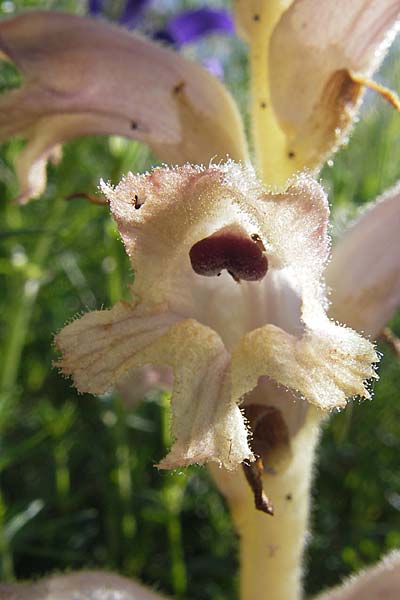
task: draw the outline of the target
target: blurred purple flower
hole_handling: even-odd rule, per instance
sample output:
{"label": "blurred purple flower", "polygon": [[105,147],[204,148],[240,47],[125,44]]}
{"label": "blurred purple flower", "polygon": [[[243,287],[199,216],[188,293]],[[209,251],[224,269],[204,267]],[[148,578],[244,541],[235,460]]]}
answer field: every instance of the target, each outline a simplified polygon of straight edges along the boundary
{"label": "blurred purple flower", "polygon": [[119,19],[119,22],[129,28],[133,28],[137,25],[139,20],[147,6],[150,4],[151,0],[127,0],[123,11]]}
{"label": "blurred purple flower", "polygon": [[102,10],[103,10],[104,0],[89,0],[88,3],[88,13],[93,16],[97,16],[101,14]]}
{"label": "blurred purple flower", "polygon": [[196,10],[189,10],[181,12],[169,19],[164,29],[159,32],[157,37],[171,42],[174,46],[179,47],[185,44],[193,42],[209,34],[216,33],[232,34],[234,30],[234,23],[231,15],[224,9],[213,9],[204,7]]}
{"label": "blurred purple flower", "polygon": [[[178,48],[184,45],[198,40],[210,34],[217,33],[232,34],[234,30],[234,22],[232,17],[227,10],[204,7],[202,8],[182,11],[168,19],[164,27],[152,32],[152,37]],[[117,21],[129,29],[137,27],[140,18],[152,0],[127,0],[123,9]],[[98,16],[102,14],[104,9],[105,0],[88,0],[88,13],[93,16]]]}
{"label": "blurred purple flower", "polygon": [[[156,30],[146,27],[145,33],[154,39],[177,49],[185,45],[199,40],[213,33],[220,33],[229,35],[234,32],[234,23],[233,18],[227,10],[205,7],[197,9],[183,10],[167,20],[164,27]],[[118,22],[129,29],[137,27],[145,10],[153,0],[127,0],[118,18]],[[209,57],[201,60],[201,64],[216,77],[222,80],[224,79],[224,70],[221,61],[215,57]],[[88,13],[92,16],[100,16],[104,14],[105,0],[88,0]]]}

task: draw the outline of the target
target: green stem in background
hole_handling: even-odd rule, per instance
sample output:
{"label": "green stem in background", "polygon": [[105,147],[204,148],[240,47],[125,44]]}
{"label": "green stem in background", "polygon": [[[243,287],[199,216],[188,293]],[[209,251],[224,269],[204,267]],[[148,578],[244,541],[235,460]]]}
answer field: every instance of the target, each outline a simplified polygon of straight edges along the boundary
{"label": "green stem in background", "polygon": [[54,449],[55,471],[57,496],[60,507],[63,511],[67,506],[70,493],[70,474],[68,464],[68,449],[63,439],[59,440]]}
{"label": "green stem in background", "polygon": [[[171,561],[171,574],[174,597],[179,600],[186,596],[187,586],[187,576],[184,556],[184,552],[182,528],[180,516],[186,485],[186,477],[182,474],[169,472],[164,486],[163,493],[164,501],[167,508],[167,531]],[[162,440],[165,448],[169,448],[171,444],[170,425],[170,398],[168,393],[163,393],[161,399],[162,413]]]}
{"label": "green stem in background", "polygon": [[6,506],[2,492],[0,491],[0,581],[10,581],[14,579],[14,572],[13,557],[8,538],[6,534]]}
{"label": "green stem in background", "polygon": [[129,550],[135,537],[137,529],[137,524],[133,509],[133,485],[131,467],[131,455],[128,440],[126,421],[126,413],[122,402],[119,396],[115,393],[113,398],[115,411],[117,418],[115,429],[116,443],[116,479],[119,495],[121,502],[122,513],[120,519],[123,543],[122,558],[124,569],[128,572],[130,571]]}
{"label": "green stem in background", "polygon": [[29,328],[29,324],[33,310],[43,278],[43,268],[49,256],[53,240],[66,208],[66,203],[62,200],[54,200],[49,206],[49,214],[44,231],[38,240],[30,261],[34,273],[22,281],[20,286],[15,295],[14,308],[13,312],[14,316],[11,322],[2,353],[3,359],[3,366],[0,378],[0,385],[2,404],[12,394],[16,383],[23,348]]}
{"label": "green stem in background", "polygon": [[[65,209],[65,202],[58,200],[52,203],[49,208],[49,215],[44,232],[38,240],[30,261],[32,266],[33,274],[22,281],[16,292],[14,302],[13,318],[9,326],[9,331],[2,350],[2,368],[0,376],[0,422],[4,428],[8,407],[13,398],[23,349],[29,328],[29,324],[43,277],[42,271],[50,252],[55,233]],[[12,551],[6,537],[5,530],[6,507],[4,497],[0,491],[0,572],[3,580],[9,580],[13,578],[13,564]]]}

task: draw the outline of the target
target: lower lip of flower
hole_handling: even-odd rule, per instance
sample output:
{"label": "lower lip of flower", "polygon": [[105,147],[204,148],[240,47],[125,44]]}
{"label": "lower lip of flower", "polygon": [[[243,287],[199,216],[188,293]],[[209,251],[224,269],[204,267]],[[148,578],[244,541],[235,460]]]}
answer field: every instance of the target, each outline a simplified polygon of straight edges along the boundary
{"label": "lower lip of flower", "polygon": [[228,226],[201,240],[194,244],[190,250],[189,255],[192,267],[197,274],[205,276],[218,276],[225,268],[235,281],[240,282],[240,280],[253,281],[260,281],[266,275],[268,268],[268,262],[262,242],[257,234],[250,236],[244,231],[238,228]]}

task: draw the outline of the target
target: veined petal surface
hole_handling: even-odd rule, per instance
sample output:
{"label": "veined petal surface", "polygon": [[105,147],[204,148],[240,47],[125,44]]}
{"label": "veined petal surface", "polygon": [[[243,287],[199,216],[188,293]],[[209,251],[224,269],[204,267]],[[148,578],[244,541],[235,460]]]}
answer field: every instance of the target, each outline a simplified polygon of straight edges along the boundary
{"label": "veined petal surface", "polygon": [[332,317],[372,336],[377,337],[400,304],[400,184],[397,185],[368,206],[358,219],[350,226],[334,248],[331,261],[326,270],[326,281],[331,291],[330,297],[332,304],[330,311]]}
{"label": "veined petal surface", "polygon": [[317,167],[345,138],[361,99],[363,86],[351,78],[352,74],[370,77],[380,64],[398,28],[400,13],[400,0],[355,0],[351,2],[344,0],[295,0],[280,19],[271,38],[269,58],[270,84],[273,107],[279,122],[287,137],[287,152],[293,161],[294,168]]}
{"label": "veined petal surface", "polygon": [[245,391],[255,387],[260,376],[267,375],[279,383],[285,385],[323,410],[346,406],[346,398],[357,395],[368,398],[369,394],[364,381],[375,376],[371,364],[378,360],[372,344],[353,331],[336,325],[327,319],[325,328],[318,331],[308,329],[300,339],[272,325],[267,325],[246,335],[235,350],[232,357],[232,371],[238,386],[242,386]]}
{"label": "veined petal surface", "polygon": [[187,319],[163,311],[162,307],[149,312],[128,303],[119,303],[110,310],[92,312],[66,326],[56,337],[55,342],[63,357],[58,364],[64,374],[73,376],[75,384],[80,391],[98,394],[103,393],[130,371],[150,365],[171,367],[174,374],[173,393],[171,401],[172,415],[172,434],[175,441],[168,456],[160,463],[161,467],[169,468],[212,461],[220,463],[230,470],[245,459],[253,458],[247,442],[248,432],[237,404],[237,400],[231,397],[230,390],[229,355],[217,333],[193,320]]}
{"label": "veined petal surface", "polygon": [[245,160],[247,151],[241,120],[235,104],[224,86],[204,69],[172,51],[116,26],[101,20],[54,12],[32,12],[0,22],[0,52],[20,70],[23,77],[23,86],[0,96],[0,141],[16,135],[28,138],[30,161],[25,160],[23,177],[30,180],[31,187],[22,186],[21,193],[36,195],[44,188],[44,168],[33,186],[29,171],[35,169],[36,161],[45,159],[51,140],[54,145],[76,136],[95,133],[114,134],[137,139],[149,145],[162,160],[180,164],[188,161],[207,164],[213,156],[223,160],[228,155],[237,160]]}

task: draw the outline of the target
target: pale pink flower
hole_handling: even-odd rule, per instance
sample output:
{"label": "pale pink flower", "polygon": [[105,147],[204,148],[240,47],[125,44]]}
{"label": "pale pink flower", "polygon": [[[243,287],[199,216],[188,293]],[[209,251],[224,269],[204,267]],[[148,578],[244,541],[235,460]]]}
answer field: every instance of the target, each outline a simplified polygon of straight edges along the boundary
{"label": "pale pink flower", "polygon": [[169,467],[214,461],[232,470],[244,460],[253,458],[248,439],[248,430],[238,407],[247,393],[255,389],[260,377],[267,377],[295,392],[300,407],[305,400],[324,410],[345,406],[347,397],[355,395],[369,396],[363,382],[375,374],[370,364],[378,360],[372,345],[358,334],[329,320],[325,313],[325,301],[321,278],[329,250],[327,231],[328,205],[323,189],[305,174],[293,179],[285,193],[272,194],[258,181],[251,169],[230,162],[219,166],[202,167],[159,168],[146,175],[127,175],[116,188],[103,187],[135,271],[134,303],[118,303],[110,310],[91,313],[65,327],[55,339],[62,354],[61,367],[64,374],[72,374],[79,390],[98,394],[106,391],[132,370],[153,366],[169,366],[173,369],[172,430],[175,442],[160,466]]}

